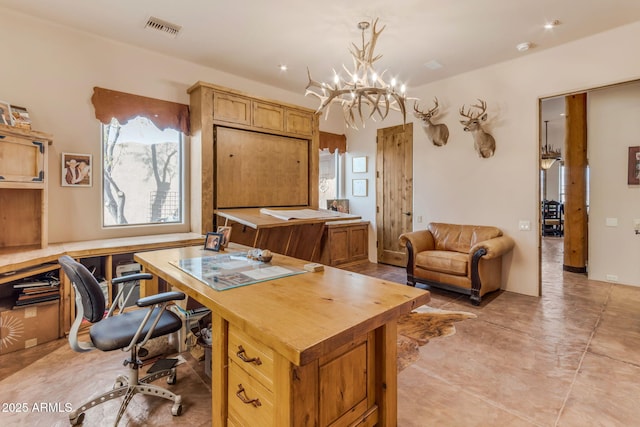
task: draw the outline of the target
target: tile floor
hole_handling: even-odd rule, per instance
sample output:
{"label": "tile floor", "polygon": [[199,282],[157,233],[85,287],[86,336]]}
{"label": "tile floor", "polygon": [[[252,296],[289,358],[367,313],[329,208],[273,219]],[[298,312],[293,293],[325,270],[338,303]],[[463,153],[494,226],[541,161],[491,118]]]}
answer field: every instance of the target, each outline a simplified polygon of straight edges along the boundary
{"label": "tile floor", "polygon": [[[543,296],[539,298],[504,292],[494,294],[477,307],[470,305],[467,297],[437,290],[432,291],[432,307],[473,312],[479,317],[456,324],[457,334],[446,338],[433,340],[420,349],[421,358],[399,374],[398,425],[403,427],[454,426],[640,426],[640,288],[587,280],[584,275],[562,271],[562,239],[548,237],[543,243]],[[165,416],[168,409],[155,406],[143,415],[139,414],[121,425],[209,425],[210,391],[203,387],[200,393],[190,394],[190,406],[181,417]],[[6,392],[14,393],[21,376],[15,372],[41,369],[37,360],[51,351],[64,351],[65,340],[0,357],[0,396],[7,397]],[[404,283],[404,269],[374,264],[361,264],[348,269]],[[196,388],[203,370],[198,365],[181,369],[194,369],[183,375]],[[0,425],[30,425],[28,421],[14,424],[0,412]],[[99,425],[105,418],[89,418],[89,411],[84,425]],[[64,390],[71,388],[75,378],[68,378],[68,385],[59,383],[51,386]],[[84,354],[77,358],[70,354],[80,365],[85,358]],[[113,374],[107,371],[108,381]]]}

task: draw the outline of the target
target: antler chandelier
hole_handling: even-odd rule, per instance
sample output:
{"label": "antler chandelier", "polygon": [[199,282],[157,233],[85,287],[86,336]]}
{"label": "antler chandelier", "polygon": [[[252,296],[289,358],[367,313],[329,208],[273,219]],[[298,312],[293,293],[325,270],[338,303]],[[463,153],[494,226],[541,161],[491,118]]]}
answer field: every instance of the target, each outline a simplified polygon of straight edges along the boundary
{"label": "antler chandelier", "polygon": [[366,21],[358,23],[358,27],[362,32],[362,48],[352,44],[353,48],[349,50],[354,61],[353,71],[349,71],[345,65],[342,66],[348,78],[342,76],[334,70],[334,76],[333,83],[320,83],[312,79],[308,69],[309,82],[306,88],[305,96],[310,94],[319,98],[320,104],[317,111],[325,110],[325,118],[328,114],[332,103],[341,104],[347,126],[357,129],[356,122],[356,116],[364,127],[365,117],[375,119],[374,114],[383,121],[387,116],[390,110],[400,111],[403,116],[403,123],[406,123],[406,89],[404,84],[399,84],[394,77],[387,83],[383,78],[386,70],[378,74],[372,65],[383,55],[374,56],[374,51],[377,39],[386,26],[377,31],[378,18],[373,23],[369,42],[365,42],[365,32],[371,27],[371,23]]}

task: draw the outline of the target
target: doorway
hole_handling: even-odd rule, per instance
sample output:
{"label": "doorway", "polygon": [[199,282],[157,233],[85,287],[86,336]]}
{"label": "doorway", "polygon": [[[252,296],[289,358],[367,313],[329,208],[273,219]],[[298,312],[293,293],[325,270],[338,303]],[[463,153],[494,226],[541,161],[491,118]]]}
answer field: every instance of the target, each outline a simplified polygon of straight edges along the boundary
{"label": "doorway", "polygon": [[377,258],[378,262],[402,267],[406,266],[406,251],[399,243],[399,235],[412,230],[413,188],[413,122],[402,125],[377,130],[376,183],[376,213],[377,235]]}

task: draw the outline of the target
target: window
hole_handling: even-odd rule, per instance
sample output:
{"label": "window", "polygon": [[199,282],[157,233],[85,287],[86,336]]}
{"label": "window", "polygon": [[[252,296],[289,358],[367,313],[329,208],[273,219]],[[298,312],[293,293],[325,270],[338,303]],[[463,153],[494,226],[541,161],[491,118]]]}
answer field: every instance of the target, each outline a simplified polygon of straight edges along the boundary
{"label": "window", "polygon": [[102,125],[103,221],[104,227],[168,223],[181,223],[183,219],[183,132],[169,128],[160,131],[148,118],[138,116],[121,125],[115,117],[110,123]]}
{"label": "window", "polygon": [[319,207],[324,209],[328,208],[327,204],[327,200],[337,199],[342,197],[344,185],[343,166],[344,154],[340,154],[336,149],[333,154],[326,149],[320,151],[319,160]]}

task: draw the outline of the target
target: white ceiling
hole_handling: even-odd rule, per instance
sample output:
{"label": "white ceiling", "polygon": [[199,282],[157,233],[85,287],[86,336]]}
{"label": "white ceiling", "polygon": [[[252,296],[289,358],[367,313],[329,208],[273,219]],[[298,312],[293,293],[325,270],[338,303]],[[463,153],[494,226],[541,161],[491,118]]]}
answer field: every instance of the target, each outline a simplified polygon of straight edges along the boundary
{"label": "white ceiling", "polygon": [[[307,66],[315,80],[330,80],[333,68],[339,70],[343,63],[351,68],[351,58],[348,52],[351,43],[361,44],[361,35],[356,23],[378,17],[386,28],[378,40],[376,53],[384,55],[375,65],[406,83],[409,88],[495,63],[530,54],[619,26],[640,20],[640,0],[349,0],[236,0],[232,1],[216,0],[0,0],[0,6],[101,36],[196,63],[302,94],[307,83]],[[159,32],[143,28],[150,15],[183,27],[177,38],[170,38]],[[542,24],[555,18],[562,23],[553,30],[545,30]],[[516,45],[526,41],[534,44],[528,52],[518,52]],[[444,66],[436,71],[424,65],[433,59]],[[278,64],[288,64],[288,72],[279,71]]]}

